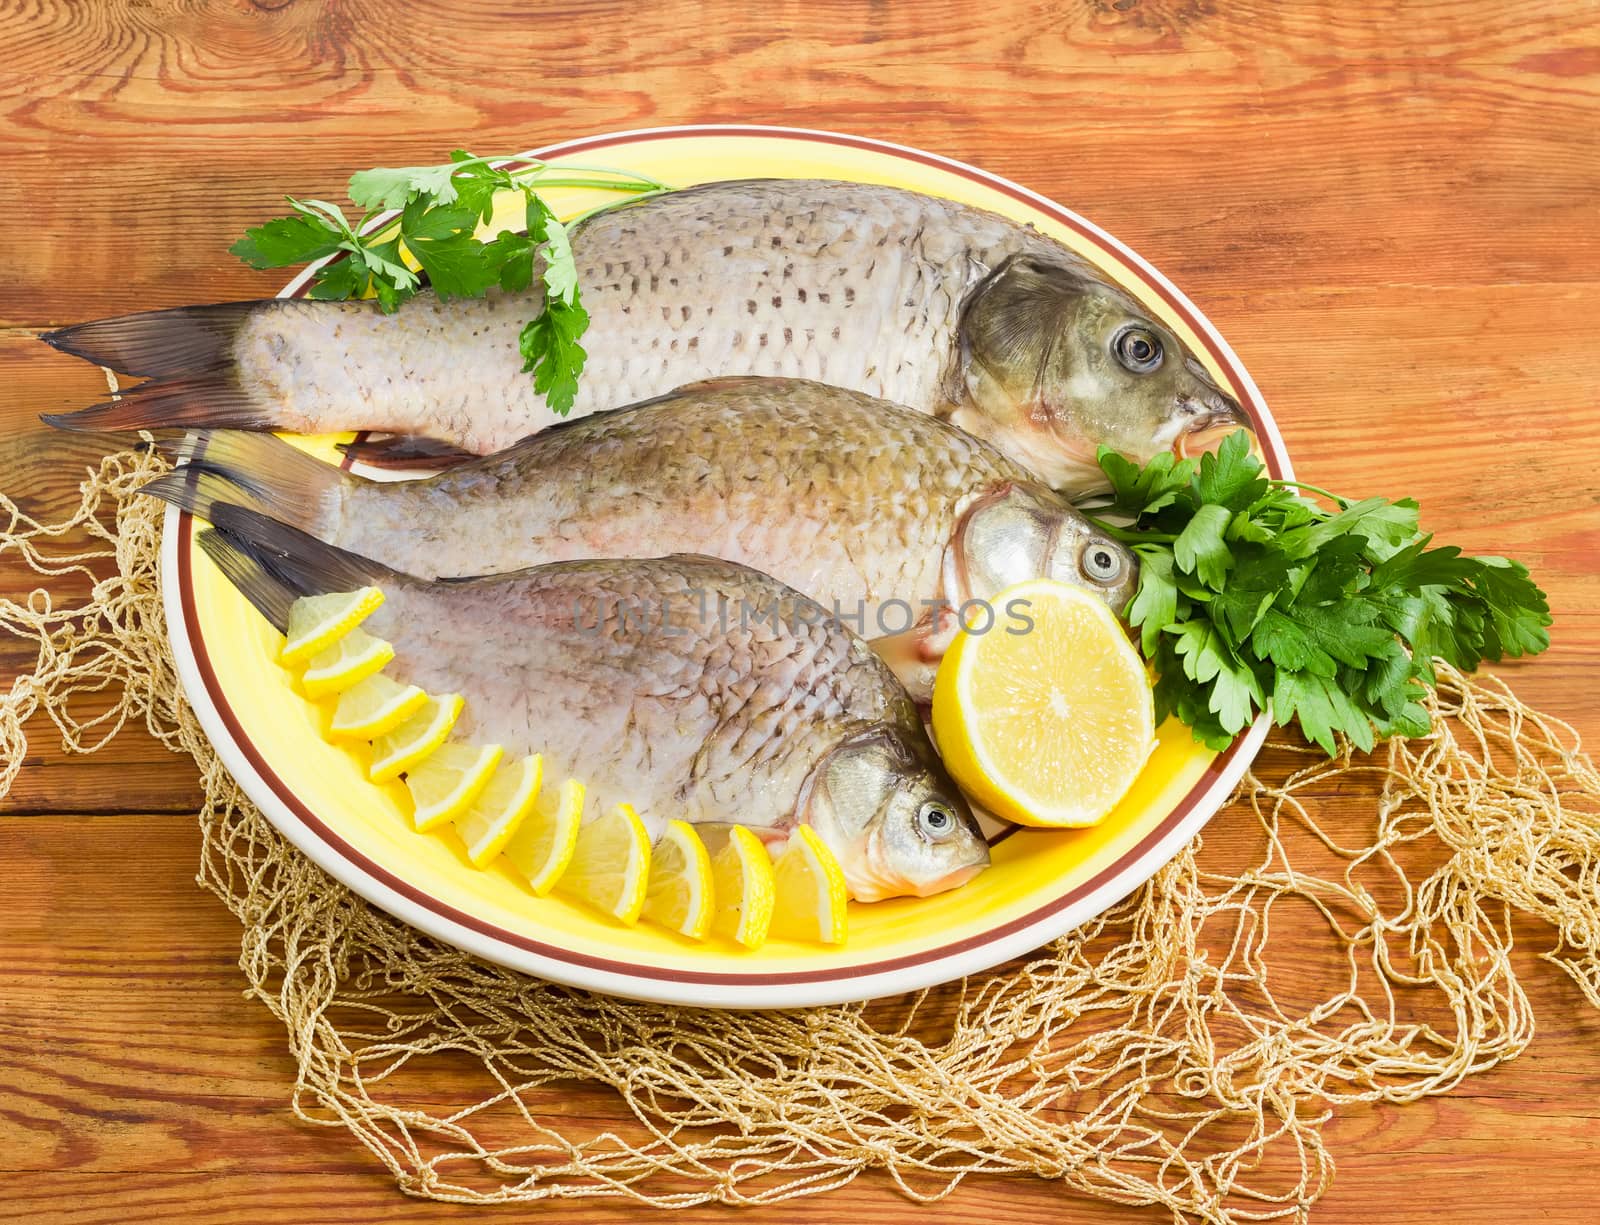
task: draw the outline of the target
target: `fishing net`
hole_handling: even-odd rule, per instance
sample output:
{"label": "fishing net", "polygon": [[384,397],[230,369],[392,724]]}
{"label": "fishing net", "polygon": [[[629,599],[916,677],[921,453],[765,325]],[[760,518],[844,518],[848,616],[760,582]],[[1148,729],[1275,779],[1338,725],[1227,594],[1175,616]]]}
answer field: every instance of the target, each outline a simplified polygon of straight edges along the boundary
{"label": "fishing net", "polygon": [[[1521,1052],[1534,1024],[1511,962],[1513,916],[1534,915],[1555,930],[1544,954],[1600,1005],[1600,780],[1569,726],[1529,710],[1500,683],[1442,669],[1433,735],[1329,762],[1294,742],[1273,742],[1207,832],[1120,906],[1029,956],[956,985],[871,1004],[764,1013],[691,1010],[626,1002],[533,980],[437,943],[364,903],[291,848],[231,781],[182,698],[164,633],[158,582],[159,506],[131,495],[162,463],[133,450],[107,458],[83,481],[77,514],[46,525],[0,498],[8,517],[0,557],[38,570],[45,589],[74,573],[93,576],[90,598],[61,608],[43,591],[0,606],[4,627],[38,644],[37,666],[14,680],[0,707],[0,795],[21,769],[28,720],[51,719],[69,747],[92,753],[131,720],[198,765],[204,788],[198,880],[239,918],[247,992],[283,1023],[297,1070],[289,1101],[302,1121],[350,1130],[412,1195],[467,1202],[615,1196],[672,1208],[710,1201],[764,1203],[826,1191],[879,1168],[908,1196],[935,1200],[978,1172],[1041,1175],[1106,1201],[1163,1207],[1175,1220],[1229,1222],[1305,1217],[1333,1173],[1321,1127],[1344,1103],[1416,1100]],[[116,695],[108,711],[80,723],[74,703],[101,690]],[[574,1113],[608,1121],[580,1129]]]}

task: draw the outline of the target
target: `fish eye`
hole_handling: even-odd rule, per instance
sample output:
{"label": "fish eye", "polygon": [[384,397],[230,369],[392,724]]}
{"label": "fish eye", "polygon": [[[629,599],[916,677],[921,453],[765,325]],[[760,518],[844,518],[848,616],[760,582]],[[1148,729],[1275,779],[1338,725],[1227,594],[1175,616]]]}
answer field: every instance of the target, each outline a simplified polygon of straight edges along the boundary
{"label": "fish eye", "polygon": [[1119,361],[1125,368],[1134,373],[1145,374],[1153,372],[1161,366],[1164,355],[1161,339],[1148,329],[1137,325],[1129,325],[1119,331],[1113,341],[1113,350]]}
{"label": "fish eye", "polygon": [[1091,542],[1082,554],[1081,562],[1083,570],[1088,577],[1099,582],[1113,582],[1121,576],[1123,569],[1123,562],[1119,553],[1107,544],[1099,542]]}
{"label": "fish eye", "polygon": [[954,832],[957,826],[956,815],[947,807],[937,802],[930,802],[923,805],[919,811],[916,818],[919,831],[926,837],[933,840],[939,840]]}

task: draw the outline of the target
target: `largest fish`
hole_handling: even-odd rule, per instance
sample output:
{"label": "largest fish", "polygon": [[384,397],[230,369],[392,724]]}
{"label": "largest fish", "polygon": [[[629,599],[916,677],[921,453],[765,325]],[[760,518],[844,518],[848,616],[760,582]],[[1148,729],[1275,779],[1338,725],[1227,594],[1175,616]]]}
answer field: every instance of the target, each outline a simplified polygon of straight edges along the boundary
{"label": "largest fish", "polygon": [[[802,591],[868,638],[891,638],[880,647],[918,699],[930,695],[934,665],[957,630],[955,609],[971,600],[992,602],[1006,587],[1029,578],[1052,577],[1088,589],[1120,613],[1137,585],[1135,556],[1005,455],[947,423],[861,394],[801,380],[725,379],[537,433],[509,449],[419,481],[377,483],[324,464],[269,435],[224,430],[180,449],[191,465],[159,479],[144,490],[208,518],[215,502],[250,505],[323,539],[409,573],[428,577],[501,572],[539,563],[588,557],[648,557],[693,550],[758,568]],[[1005,609],[972,614],[1010,622]]]}
{"label": "largest fish", "polygon": [[[1055,488],[1074,494],[1104,486],[1094,455],[1102,443],[1141,462],[1166,449],[1191,454],[1250,422],[1179,337],[1084,259],[1030,227],[964,204],[890,187],[816,180],[760,180],[711,183],[611,209],[577,226],[572,238],[583,302],[592,319],[575,416],[644,399],[694,381],[726,374],[794,376],[835,384],[940,416],[995,445]],[[111,429],[207,425],[317,432],[364,429],[419,436],[474,455],[492,453],[557,420],[521,368],[518,332],[542,308],[528,293],[445,302],[424,291],[386,317],[371,303],[279,300],[181,308],[76,325],[43,337],[60,349],[150,381],[123,398],[50,421],[72,428]]]}
{"label": "largest fish", "polygon": [[[795,823],[809,823],[835,853],[856,900],[930,894],[961,884],[989,863],[988,848],[965,801],[942,767],[910,699],[871,650],[800,594],[753,570],[702,557],[563,562],[493,577],[426,583],[330,546],[248,510],[219,506],[215,527],[200,542],[232,581],[281,632],[296,597],[378,584],[387,599],[367,623],[398,651],[389,673],[434,692],[459,691],[468,701],[458,732],[516,753],[541,752],[555,775],[579,778],[601,807],[628,801],[652,827],[669,818],[748,826],[769,842],[783,842]],[[738,626],[697,615],[697,594],[772,608],[772,618]]]}

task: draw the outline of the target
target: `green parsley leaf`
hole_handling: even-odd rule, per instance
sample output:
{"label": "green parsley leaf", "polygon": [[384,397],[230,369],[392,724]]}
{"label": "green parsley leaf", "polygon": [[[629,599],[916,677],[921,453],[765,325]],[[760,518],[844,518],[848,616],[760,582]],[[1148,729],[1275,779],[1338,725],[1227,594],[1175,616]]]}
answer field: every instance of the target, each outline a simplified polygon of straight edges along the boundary
{"label": "green parsley leaf", "polygon": [[557,301],[570,308],[576,304],[578,288],[577,270],[568,232],[563,224],[551,216],[546,222],[545,231],[547,243],[544,254],[545,262],[543,277],[549,299],[553,302]]}
{"label": "green parsley leaf", "polygon": [[1214,626],[1207,620],[1191,620],[1178,629],[1174,651],[1182,662],[1184,672],[1191,680],[1210,685],[1206,706],[1224,730],[1235,734],[1248,725],[1256,709],[1264,704],[1265,698],[1253,673],[1234,653]]}
{"label": "green parsley leaf", "polygon": [[1359,740],[1365,740],[1367,749],[1372,748],[1373,738],[1368,720],[1334,679],[1308,672],[1279,670],[1276,675],[1272,698],[1274,718],[1279,725],[1287,727],[1296,720],[1306,736],[1332,756],[1338,753],[1335,731],[1343,731]]}
{"label": "green parsley leaf", "polygon": [[347,194],[357,206],[368,210],[399,209],[421,197],[427,197],[437,204],[449,204],[455,200],[457,193],[454,183],[457,167],[453,162],[438,166],[424,167],[375,168],[358,172],[350,177]]}
{"label": "green parsley leaf", "polygon": [[[524,154],[513,159],[479,157],[458,148],[444,165],[421,167],[380,167],[356,172],[349,181],[348,196],[366,215],[353,225],[340,207],[321,200],[288,198],[294,214],[250,229],[230,250],[254,268],[284,267],[344,253],[314,272],[309,295],[322,301],[374,297],[381,311],[392,312],[421,289],[421,276],[406,262],[409,255],[441,299],[479,297],[496,288],[515,295],[529,292],[539,271],[538,315],[523,328],[519,344],[535,385],[553,411],[565,415],[573,404],[587,355],[579,341],[589,322],[581,301],[569,226],[559,221],[535,188],[548,167]],[[563,170],[552,185],[597,188],[637,198],[670,190],[657,180],[620,171]],[[528,233],[501,232],[488,242],[477,237],[478,227],[491,221],[498,192],[522,192]],[[524,163],[513,170],[493,163],[514,160]],[[397,223],[382,216],[390,209],[400,213]]]}
{"label": "green parsley leaf", "polygon": [[578,382],[586,361],[586,352],[578,342],[589,323],[587,312],[580,306],[567,305],[558,300],[550,300],[542,314],[524,327],[519,338],[519,347],[525,362],[523,370],[533,372],[535,390],[545,395],[547,405],[560,416],[569,412],[575,400]]}
{"label": "green parsley leaf", "polygon": [[1260,462],[1249,451],[1249,436],[1240,430],[1226,437],[1217,451],[1202,453],[1198,476],[1194,483],[1194,491],[1203,503],[1242,512],[1268,490],[1268,482],[1261,474]]}
{"label": "green parsley leaf", "polygon": [[496,192],[518,190],[518,184],[510,172],[490,165],[458,149],[454,155],[456,170],[452,178],[452,183],[457,194],[455,204],[472,212],[483,222],[488,222],[493,212]]}
{"label": "green parsley leaf", "polygon": [[1334,755],[1342,738],[1365,752],[1382,736],[1426,734],[1430,723],[1422,699],[1435,680],[1435,658],[1467,671],[1482,661],[1539,652],[1548,646],[1548,603],[1523,566],[1499,557],[1469,557],[1420,533],[1414,500],[1344,499],[1309,486],[1269,480],[1241,433],[1195,464],[1164,454],[1140,467],[1102,447],[1098,460],[1113,488],[1111,512],[1133,521],[1128,527],[1100,521],[1100,528],[1131,546],[1141,562],[1140,582],[1124,613],[1155,673],[1157,716],[1177,716],[1208,746],[1222,748],[1269,704],[1280,725],[1298,725],[1309,739]]}
{"label": "green parsley leaf", "polygon": [[1205,505],[1195,512],[1176,539],[1173,546],[1177,566],[1186,573],[1195,575],[1210,588],[1220,590],[1225,582],[1227,570],[1231,567],[1233,559],[1224,537],[1232,518],[1228,507],[1220,505]]}
{"label": "green parsley leaf", "polygon": [[414,294],[420,286],[420,279],[402,260],[399,250],[399,239],[395,238],[386,242],[369,245],[344,244],[351,258],[363,265],[370,279],[370,285],[384,313],[392,313],[400,303]]}
{"label": "green parsley leaf", "polygon": [[1176,621],[1178,593],[1173,574],[1174,559],[1170,551],[1158,547],[1140,546],[1134,550],[1140,558],[1139,585],[1124,614],[1130,625],[1141,630],[1142,648],[1147,656],[1152,655],[1160,632]]}
{"label": "green parsley leaf", "polygon": [[1193,460],[1177,461],[1172,452],[1161,452],[1142,468],[1107,446],[1100,446],[1097,459],[1112,485],[1115,511],[1135,516],[1151,514],[1170,504],[1182,493],[1188,490],[1196,466]]}
{"label": "green parsley leaf", "polygon": [[419,198],[406,206],[401,216],[401,238],[428,276],[433,289],[443,298],[481,296],[489,286],[499,283],[499,270],[491,267],[485,256],[489,248],[475,238],[476,212],[460,207],[428,206]]}
{"label": "green parsley leaf", "polygon": [[487,247],[485,258],[490,267],[499,267],[499,283],[501,288],[511,293],[525,292],[531,284],[536,243],[526,235],[503,230]]}
{"label": "green parsley leaf", "polygon": [[1320,676],[1335,676],[1339,662],[1361,668],[1373,657],[1381,655],[1394,636],[1390,630],[1371,624],[1376,612],[1368,602],[1353,601],[1333,604],[1307,604],[1296,601],[1286,609],[1272,608],[1263,615],[1253,633],[1252,649],[1261,658],[1289,670],[1308,670]]}
{"label": "green parsley leaf", "polygon": [[371,281],[370,275],[360,261],[348,258],[329,262],[315,272],[309,294],[311,298],[321,300],[344,300],[364,296]]}
{"label": "green parsley leaf", "polygon": [[[1250,637],[1275,601],[1285,595],[1291,563],[1275,550],[1260,546],[1261,542],[1251,541],[1236,544],[1233,549],[1234,565],[1225,590],[1216,594],[1210,602],[1210,616],[1225,630],[1231,642],[1243,643]],[[1135,550],[1143,557],[1142,547]]]}
{"label": "green parsley leaf", "polygon": [[1191,729],[1196,739],[1217,750],[1226,749],[1236,733],[1224,727],[1206,704],[1205,690],[1188,679],[1172,647],[1170,638],[1165,638],[1152,659],[1157,675],[1154,691],[1156,716],[1159,721],[1172,714]]}
{"label": "green parsley leaf", "polygon": [[1550,644],[1545,628],[1551,621],[1545,594],[1530,580],[1528,570],[1519,563],[1498,557],[1476,557],[1477,569],[1470,577],[1473,592],[1483,604],[1489,620],[1483,648],[1485,657],[1492,660],[1541,652]]}
{"label": "green parsley leaf", "polygon": [[272,220],[259,227],[247,229],[245,236],[229,248],[229,252],[255,269],[276,268],[309,262],[331,254],[340,248],[345,234],[321,218],[298,213],[292,216]]}
{"label": "green parsley leaf", "polygon": [[1282,534],[1281,546],[1288,555],[1299,558],[1310,557],[1329,542],[1340,536],[1354,533],[1360,540],[1366,540],[1369,532],[1385,530],[1386,519],[1383,512],[1391,505],[1381,498],[1371,498],[1346,507],[1336,514],[1316,519]]}

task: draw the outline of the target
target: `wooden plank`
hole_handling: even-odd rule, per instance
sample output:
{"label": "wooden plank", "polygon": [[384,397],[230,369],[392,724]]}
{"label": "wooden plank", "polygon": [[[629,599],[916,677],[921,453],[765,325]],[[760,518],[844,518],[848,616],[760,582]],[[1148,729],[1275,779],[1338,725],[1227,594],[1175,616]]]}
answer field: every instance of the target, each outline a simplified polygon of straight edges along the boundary
{"label": "wooden plank", "polygon": [[[736,5],[562,6],[507,22],[495,10],[443,0],[417,5],[401,32],[381,1],[155,10],[131,3],[75,6],[52,0],[1,16],[0,119],[9,132],[8,169],[28,209],[5,223],[34,253],[0,289],[0,322],[56,323],[124,310],[270,292],[277,279],[243,270],[224,250],[244,227],[282,210],[281,193],[335,198],[353,168],[434,161],[463,141],[487,152],[607,129],[735,118],[852,130],[923,144],[1016,177],[1107,225],[1203,297],[1226,288],[1401,283],[1425,285],[1591,280],[1596,239],[1588,206],[1600,184],[1600,133],[1592,122],[1596,77],[1583,49],[1600,41],[1600,13],[1556,2],[1495,8],[1476,0],[1440,0],[1418,21],[1383,6],[1165,3],[973,8],[950,0],[915,6],[793,8],[751,19]],[[130,251],[124,212],[132,201],[154,209]]]}
{"label": "wooden plank", "polygon": [[[0,1120],[10,1125],[0,1156],[0,1197],[28,1220],[85,1220],[154,1218],[189,1196],[186,1221],[260,1220],[276,1202],[337,1202],[344,1214],[448,1219],[459,1210],[430,1204],[428,1214],[396,1194],[371,1157],[340,1129],[313,1128],[293,1120],[286,1108],[292,1069],[282,1029],[259,1004],[240,997],[237,926],[218,901],[192,884],[197,832],[181,818],[142,815],[0,821],[0,861],[7,864],[9,893],[23,904],[0,908]],[[1400,1175],[1428,1180],[1432,1202],[1510,1214],[1526,1203],[1520,1163],[1537,1151],[1541,1176],[1564,1188],[1543,1219],[1579,1225],[1600,1189],[1600,1015],[1574,1010],[1574,990],[1555,970],[1534,961],[1531,948],[1518,958],[1536,1012],[1561,1017],[1522,1059],[1468,1080],[1451,1095],[1410,1105],[1341,1107],[1327,1134],[1341,1170],[1327,1203],[1327,1220],[1353,1220]],[[974,1178],[949,1206],[964,1213],[1020,1213],[1022,1220],[1101,1221],[1108,1211],[1037,1178]],[[604,1090],[565,1083],[531,1096],[535,1113],[574,1135],[625,1126]],[[831,1196],[786,1207],[799,1220],[831,1221],[913,1210],[875,1173]],[[405,1083],[408,1098],[436,1109],[473,1097],[469,1061],[423,1060]],[[1312,934],[1280,926],[1271,963],[1291,967],[1319,956]],[[1423,1223],[1423,1203],[1386,1199],[1385,1221]],[[126,861],[135,846],[140,867],[107,888],[105,864]],[[613,1220],[634,1208],[561,1207],[585,1219]],[[1529,925],[1522,933],[1534,948],[1546,941]]]}
{"label": "wooden plank", "polygon": [[[635,1225],[648,1210],[633,1204],[580,1198],[492,1208],[403,1198],[379,1175],[300,1174],[290,1180],[246,1172],[171,1174],[118,1173],[107,1178],[54,1172],[0,1175],[0,1198],[36,1225],[124,1225],[129,1221],[182,1220],[187,1225],[254,1225],[259,1221],[318,1219],[305,1213],[336,1211],[342,1219],[394,1222],[452,1222],[544,1219],[600,1225]],[[882,1221],[970,1213],[1024,1225],[1134,1225],[1147,1217],[1136,1210],[1070,1200],[1052,1183],[979,1177],[964,1183],[956,1197],[933,1205],[914,1205],[893,1195],[872,1175],[829,1195],[784,1202],[781,1206],[744,1210],[754,1220],[782,1219],[812,1225],[842,1225],[853,1220]],[[730,1212],[707,1206],[676,1211],[671,1220],[705,1222],[730,1220]],[[1551,1225],[1578,1224],[1583,1218],[1550,1216]],[[1398,1225],[1421,1224],[1422,1217],[1394,1218]]]}
{"label": "wooden plank", "polygon": [[[182,1220],[187,1225],[254,1225],[261,1221],[319,1219],[317,1212],[357,1221],[424,1222],[545,1219],[601,1225],[637,1225],[646,1208],[582,1199],[499,1207],[466,1206],[405,1198],[377,1175],[301,1174],[290,1180],[250,1172],[122,1173],[104,1177],[55,1172],[0,1175],[0,1197],[32,1225],[123,1225],[127,1222]],[[1443,1219],[1511,1221],[1526,1219],[1530,1200],[1536,1200],[1540,1225],[1592,1225],[1592,1205],[1578,1201],[1563,1177],[1596,1158],[1591,1146],[1584,1158],[1557,1152],[1550,1163],[1506,1158],[1505,1146],[1529,1142],[1521,1125],[1508,1128],[1488,1152],[1458,1159],[1373,1154],[1342,1166],[1338,1181],[1312,1217],[1316,1222],[1381,1220],[1386,1225],[1435,1225]],[[927,1206],[892,1197],[870,1174],[856,1183],[826,1195],[744,1212],[752,1219],[838,1225],[850,1222],[941,1219],[1002,1220],[1022,1225],[1129,1225],[1166,1216],[1069,1198],[1056,1184],[1040,1181],[976,1176],[962,1184],[953,1197]],[[702,1222],[728,1221],[728,1210],[684,1209],[669,1219]]]}

